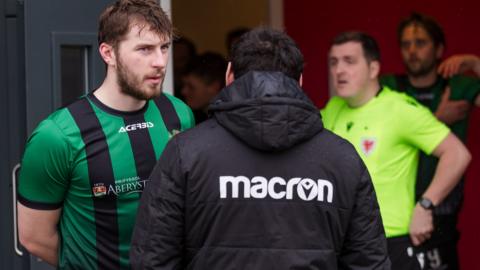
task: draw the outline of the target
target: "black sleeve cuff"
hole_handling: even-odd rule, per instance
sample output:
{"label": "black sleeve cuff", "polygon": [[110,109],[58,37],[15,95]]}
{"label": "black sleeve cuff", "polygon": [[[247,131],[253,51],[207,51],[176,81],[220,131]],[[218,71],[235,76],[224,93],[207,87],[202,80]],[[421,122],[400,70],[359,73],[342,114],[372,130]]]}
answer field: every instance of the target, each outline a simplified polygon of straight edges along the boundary
{"label": "black sleeve cuff", "polygon": [[60,208],[63,206],[63,202],[57,203],[48,203],[32,201],[28,199],[25,198],[18,193],[17,196],[17,200],[23,205],[29,208],[30,208],[38,210],[55,210]]}

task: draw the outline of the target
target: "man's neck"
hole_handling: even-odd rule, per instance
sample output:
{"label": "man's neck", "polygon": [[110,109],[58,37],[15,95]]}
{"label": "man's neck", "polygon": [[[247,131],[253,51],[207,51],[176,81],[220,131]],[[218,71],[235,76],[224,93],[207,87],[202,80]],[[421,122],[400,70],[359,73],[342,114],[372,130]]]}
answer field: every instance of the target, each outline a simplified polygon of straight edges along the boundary
{"label": "man's neck", "polygon": [[412,76],[409,74],[408,73],[408,77],[410,84],[416,88],[424,88],[432,86],[436,81],[437,77],[436,69],[432,69],[429,73],[423,76],[417,77]]}
{"label": "man's neck", "polygon": [[124,93],[120,89],[120,87],[117,82],[116,78],[107,75],[103,83],[94,93],[95,97],[107,106],[116,110],[128,112],[131,111],[136,111],[141,109],[145,106],[146,102],[145,100],[140,100]]}
{"label": "man's neck", "polygon": [[380,89],[380,85],[377,79],[367,85],[365,90],[360,91],[360,93],[356,96],[346,100],[349,106],[350,107],[355,108],[360,107],[367,103],[373,98],[375,97]]}

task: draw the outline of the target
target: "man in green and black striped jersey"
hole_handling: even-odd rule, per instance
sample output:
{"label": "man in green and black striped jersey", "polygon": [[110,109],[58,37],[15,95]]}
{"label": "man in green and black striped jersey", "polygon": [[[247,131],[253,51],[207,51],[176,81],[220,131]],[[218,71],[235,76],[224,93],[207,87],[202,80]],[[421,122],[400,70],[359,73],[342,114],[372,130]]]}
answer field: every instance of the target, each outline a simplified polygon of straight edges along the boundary
{"label": "man in green and black striped jersey", "polygon": [[22,162],[19,186],[19,233],[22,244],[33,254],[60,269],[130,269],[128,252],[139,199],[144,188],[148,183],[148,176],[170,137],[194,125],[193,113],[185,104],[172,96],[162,93],[162,85],[165,74],[172,34],[172,23],[155,0],[120,0],[101,13],[99,27],[99,51],[107,66],[107,76],[99,88],[68,106],[58,110],[42,121],[29,138]]}

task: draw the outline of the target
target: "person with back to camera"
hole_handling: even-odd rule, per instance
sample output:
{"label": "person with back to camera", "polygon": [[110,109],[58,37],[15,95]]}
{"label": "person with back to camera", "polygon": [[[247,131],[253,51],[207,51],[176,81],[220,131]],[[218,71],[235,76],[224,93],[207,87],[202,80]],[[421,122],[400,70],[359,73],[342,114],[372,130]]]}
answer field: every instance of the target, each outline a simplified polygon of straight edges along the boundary
{"label": "person with back to camera", "polygon": [[132,240],[130,255],[134,269],[207,269],[212,270],[243,269],[255,270],[284,269],[390,269],[385,237],[374,189],[367,169],[351,144],[325,129],[318,111],[302,90],[303,56],[293,40],[284,33],[266,28],[257,28],[243,35],[233,47],[226,77],[226,86],[214,100],[209,109],[213,116],[189,132],[179,134],[172,139],[151,175],[152,184],[147,187],[143,196]]}

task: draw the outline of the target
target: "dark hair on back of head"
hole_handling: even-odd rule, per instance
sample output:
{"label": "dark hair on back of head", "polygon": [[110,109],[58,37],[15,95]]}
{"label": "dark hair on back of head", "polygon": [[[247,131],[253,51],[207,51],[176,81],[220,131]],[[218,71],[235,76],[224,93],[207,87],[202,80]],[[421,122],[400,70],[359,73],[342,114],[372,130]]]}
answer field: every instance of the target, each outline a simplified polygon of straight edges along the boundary
{"label": "dark hair on back of head", "polygon": [[185,75],[191,74],[197,76],[205,82],[205,83],[210,84],[214,82],[219,82],[222,89],[225,85],[225,74],[227,67],[227,62],[223,56],[217,53],[211,52],[206,52],[197,56],[193,60],[187,68]]}
{"label": "dark hair on back of head", "polygon": [[298,81],[303,71],[304,61],[302,53],[293,40],[293,39],[283,32],[265,27],[258,27],[242,35],[237,42],[234,43],[230,54],[233,72],[236,79],[251,71],[275,71],[282,72],[286,75]]}
{"label": "dark hair on back of head", "polygon": [[238,27],[240,28],[236,28],[229,31],[226,36],[226,46],[229,51],[230,51],[234,43],[244,34],[249,31],[250,31],[250,28],[244,27]]}
{"label": "dark hair on back of head", "polygon": [[164,37],[169,38],[173,36],[173,27],[170,20],[156,0],[119,0],[118,1],[106,8],[99,17],[98,42],[99,45],[104,42],[116,47],[129,31],[133,22],[144,24],[144,26]]}
{"label": "dark hair on back of head", "polygon": [[378,45],[374,38],[367,34],[363,32],[355,31],[345,32],[341,33],[334,38],[332,45],[340,45],[349,42],[357,42],[361,44],[363,51],[364,55],[368,62],[376,61],[380,61],[380,50]]}
{"label": "dark hair on back of head", "polygon": [[402,20],[399,24],[397,30],[397,37],[399,42],[401,42],[402,35],[405,28],[411,25],[419,26],[423,28],[428,34],[436,47],[440,45],[446,46],[445,38],[443,30],[439,24],[433,18],[420,13],[413,12],[410,16]]}

